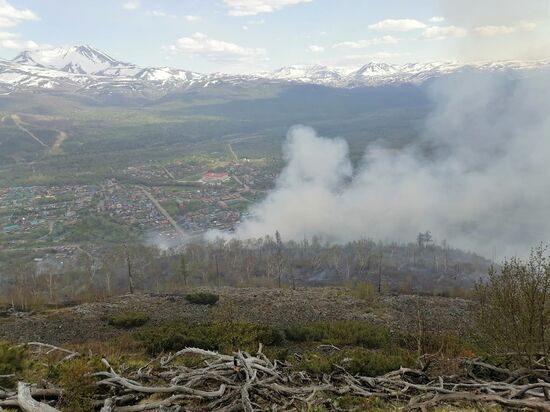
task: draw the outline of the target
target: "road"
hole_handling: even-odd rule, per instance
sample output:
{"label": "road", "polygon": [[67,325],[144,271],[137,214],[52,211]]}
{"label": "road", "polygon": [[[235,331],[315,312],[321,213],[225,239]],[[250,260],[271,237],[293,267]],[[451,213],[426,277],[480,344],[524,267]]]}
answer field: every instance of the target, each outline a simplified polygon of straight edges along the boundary
{"label": "road", "polygon": [[24,123],[21,119],[18,114],[12,114],[11,117],[14,122],[19,129],[28,135],[32,138],[38,143],[42,146],[49,149],[49,146],[47,145],[40,139],[30,131],[26,128],[24,127]]}
{"label": "road", "polygon": [[233,149],[231,143],[228,143],[227,145],[230,153],[236,163],[237,161],[238,163],[239,159],[236,153]]}
{"label": "road", "polygon": [[[245,183],[241,181],[241,179],[234,175],[231,176],[231,177],[242,186],[245,190],[249,190],[249,186],[245,184]],[[247,200],[246,198],[245,200]]]}
{"label": "road", "polygon": [[175,228],[176,232],[182,236],[185,236],[185,233],[181,227],[160,204],[154,196],[144,187],[140,187],[143,192],[153,204],[162,215],[169,221],[171,225]]}
{"label": "road", "polygon": [[164,166],[162,164],[161,167],[170,179],[175,180],[176,180],[175,176]]}

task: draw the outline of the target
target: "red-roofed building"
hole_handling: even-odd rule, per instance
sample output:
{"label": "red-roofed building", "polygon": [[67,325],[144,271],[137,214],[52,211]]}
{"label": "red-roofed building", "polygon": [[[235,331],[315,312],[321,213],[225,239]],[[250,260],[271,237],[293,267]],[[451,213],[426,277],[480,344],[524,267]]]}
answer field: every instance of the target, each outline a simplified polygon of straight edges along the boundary
{"label": "red-roofed building", "polygon": [[230,178],[229,174],[226,172],[222,172],[218,173],[214,172],[208,172],[203,175],[201,180],[205,183],[209,183],[224,182],[229,180]]}

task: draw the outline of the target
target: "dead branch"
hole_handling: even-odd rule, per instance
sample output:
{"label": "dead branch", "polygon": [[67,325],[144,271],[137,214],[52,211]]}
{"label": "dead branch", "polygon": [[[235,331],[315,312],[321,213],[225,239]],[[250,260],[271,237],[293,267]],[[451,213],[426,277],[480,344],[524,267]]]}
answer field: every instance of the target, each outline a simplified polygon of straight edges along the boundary
{"label": "dead branch", "polygon": [[33,399],[31,392],[30,385],[22,382],[18,382],[18,388],[17,399],[19,407],[25,412],[59,412],[58,410],[44,403],[39,402]]}
{"label": "dead branch", "polygon": [[62,348],[49,344],[38,342],[29,342],[24,344],[16,346],[19,347],[35,347],[38,354],[42,354],[44,349],[44,353],[47,355],[57,351],[68,354],[61,360],[65,361],[81,355],[77,352],[72,351]]}
{"label": "dead branch", "polygon": [[[520,408],[550,412],[549,394],[550,390],[549,370],[538,364],[532,369],[510,370],[485,363],[477,359],[463,360],[461,372],[451,376],[429,376],[426,371],[404,368],[376,377],[351,375],[344,367],[335,365],[335,370],[329,375],[317,375],[294,370],[283,363],[270,359],[263,354],[261,345],[255,355],[240,351],[230,355],[196,348],[186,348],[150,362],[144,367],[134,370],[122,367],[116,371],[106,359],[102,360],[106,370],[90,375],[95,378],[98,389],[95,397],[97,409],[106,412],[175,411],[191,400],[203,410],[220,411],[289,410],[313,409],[319,406],[335,409],[326,393],[366,398],[378,397],[390,402],[407,403],[406,410],[424,410],[443,404],[466,402],[481,403],[497,403],[507,408]],[[20,407],[19,393],[0,392],[0,406]],[[193,368],[178,364],[175,359],[189,354],[201,356],[204,362]],[[62,395],[57,389],[28,389],[28,397],[33,394],[58,398]],[[64,353],[70,352],[60,348],[41,346],[49,351],[60,349]],[[51,412],[55,409],[36,409],[31,412]]]}

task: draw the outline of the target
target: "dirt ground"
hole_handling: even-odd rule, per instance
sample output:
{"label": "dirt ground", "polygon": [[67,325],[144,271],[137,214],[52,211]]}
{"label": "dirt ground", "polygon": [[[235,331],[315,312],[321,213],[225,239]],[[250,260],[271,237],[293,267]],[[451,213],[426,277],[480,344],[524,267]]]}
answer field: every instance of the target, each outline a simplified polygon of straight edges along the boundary
{"label": "dirt ground", "polygon": [[157,324],[171,320],[182,320],[194,323],[216,320],[228,320],[258,323],[282,327],[298,323],[304,323],[322,320],[362,320],[385,325],[396,331],[414,331],[420,314],[425,321],[426,329],[432,331],[444,331],[461,335],[467,333],[472,316],[473,303],[462,299],[426,296],[420,297],[411,295],[381,296],[369,301],[354,298],[348,288],[318,288],[288,290],[261,288],[223,288],[209,290],[220,294],[220,301],[213,307],[188,303],[183,295],[134,294],[114,297],[104,302],[82,304],[77,306],[29,314],[20,313],[0,319],[0,339],[21,342],[37,341],[58,345],[105,339],[124,332],[109,325],[107,319],[114,314],[126,311],[139,311],[148,313],[151,318],[150,324]]}

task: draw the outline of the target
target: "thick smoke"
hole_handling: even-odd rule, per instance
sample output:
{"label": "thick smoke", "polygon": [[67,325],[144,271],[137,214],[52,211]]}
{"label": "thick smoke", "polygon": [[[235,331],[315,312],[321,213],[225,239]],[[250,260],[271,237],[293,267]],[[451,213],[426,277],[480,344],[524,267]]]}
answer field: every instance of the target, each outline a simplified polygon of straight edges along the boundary
{"label": "thick smoke", "polygon": [[[411,241],[419,231],[430,230],[440,240],[446,239],[454,245],[489,255],[507,256],[526,253],[531,247],[550,239],[550,167],[550,76],[548,72],[516,78],[509,73],[494,74],[465,73],[440,79],[431,84],[429,93],[436,107],[428,118],[420,140],[400,151],[386,150],[382,147],[368,147],[363,160],[353,169],[345,140],[318,137],[314,130],[299,126],[289,130],[284,149],[287,164],[268,197],[252,209],[252,216],[237,227],[236,236],[243,238],[263,236],[279,230],[286,239],[300,239],[317,235],[332,241],[346,241],[365,237],[384,240]],[[546,0],[500,0],[474,1],[440,0],[440,12],[446,19],[446,24],[466,28],[468,35],[454,43],[459,60],[481,59],[547,58],[550,50],[548,32],[550,17],[550,3]],[[520,26],[528,21],[535,30],[499,36],[481,36],[478,29],[484,26],[491,26],[501,30]]]}
{"label": "thick smoke", "polygon": [[495,249],[499,256],[525,253],[530,247],[549,239],[550,229],[550,115],[550,83],[546,75],[514,80],[505,75],[483,75],[470,73],[441,79],[433,84],[429,91],[437,107],[427,120],[422,140],[400,151],[392,151],[379,147],[368,147],[363,160],[354,170],[350,161],[347,144],[343,139],[318,137],[312,128],[297,126],[289,131],[284,148],[284,156],[287,164],[268,197],[252,209],[252,217],[244,221],[236,230],[236,236],[241,238],[260,237],[279,230],[286,239],[301,239],[315,235],[337,242],[363,238],[402,241],[413,240],[419,231],[430,230],[439,240],[446,239],[454,245],[490,255]]}
{"label": "thick smoke", "polygon": [[[450,45],[456,48],[453,52],[461,61],[478,60],[506,60],[513,59],[534,60],[547,59],[550,54],[550,2],[546,0],[438,0],[439,15],[445,17],[444,25],[451,25],[464,29],[468,34]],[[479,33],[479,28],[489,28],[485,36]],[[494,35],[486,35],[492,31]]]}

